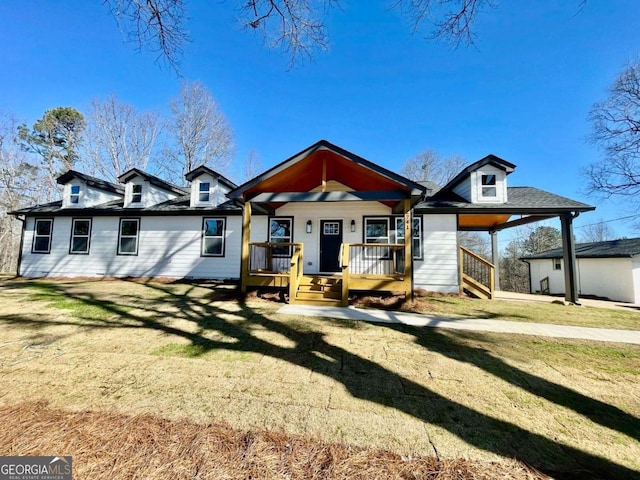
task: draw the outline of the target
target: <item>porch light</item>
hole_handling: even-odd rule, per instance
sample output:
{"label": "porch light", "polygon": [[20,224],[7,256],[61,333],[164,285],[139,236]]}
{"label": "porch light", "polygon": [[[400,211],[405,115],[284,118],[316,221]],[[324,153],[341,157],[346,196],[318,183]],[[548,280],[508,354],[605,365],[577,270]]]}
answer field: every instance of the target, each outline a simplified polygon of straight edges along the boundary
{"label": "porch light", "polygon": [[352,219],[350,223],[350,230],[351,232],[355,232],[356,230],[356,223],[354,219]]}
{"label": "porch light", "polygon": [[308,233],[308,234],[312,233],[312,221],[310,220],[309,219],[306,223],[306,233]]}

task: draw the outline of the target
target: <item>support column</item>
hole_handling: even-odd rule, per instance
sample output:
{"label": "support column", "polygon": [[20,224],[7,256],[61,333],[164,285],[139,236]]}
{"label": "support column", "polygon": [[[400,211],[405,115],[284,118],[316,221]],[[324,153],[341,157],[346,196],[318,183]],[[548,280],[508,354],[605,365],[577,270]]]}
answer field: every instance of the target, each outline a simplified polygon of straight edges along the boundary
{"label": "support column", "polygon": [[413,300],[413,259],[412,248],[413,242],[412,231],[411,200],[406,198],[403,202],[404,224],[404,254],[405,274],[406,296],[407,300]]}
{"label": "support column", "polygon": [[565,283],[565,300],[570,303],[579,304],[578,286],[577,282],[576,267],[575,244],[573,232],[573,220],[577,215],[569,212],[560,216],[563,253],[564,279]]}
{"label": "support column", "polygon": [[494,266],[494,274],[495,290],[500,290],[500,275],[499,260],[498,235],[498,231],[492,230],[490,232],[491,240],[491,244],[492,262]]}
{"label": "support column", "polygon": [[247,287],[249,276],[249,258],[250,250],[249,246],[250,238],[251,212],[251,203],[247,200],[244,205],[243,212],[242,238],[241,253],[241,276],[240,281],[241,293],[244,294],[247,292]]}

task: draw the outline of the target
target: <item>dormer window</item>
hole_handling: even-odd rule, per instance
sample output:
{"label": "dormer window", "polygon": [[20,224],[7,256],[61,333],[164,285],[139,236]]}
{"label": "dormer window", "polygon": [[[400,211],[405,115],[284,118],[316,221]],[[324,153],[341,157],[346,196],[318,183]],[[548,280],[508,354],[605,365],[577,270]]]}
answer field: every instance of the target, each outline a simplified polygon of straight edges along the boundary
{"label": "dormer window", "polygon": [[138,184],[134,184],[133,186],[132,184],[132,196],[131,203],[141,203],[142,201],[142,185]]}
{"label": "dormer window", "polygon": [[79,204],[80,190],[80,186],[78,185],[72,185],[70,189],[70,204]]}
{"label": "dormer window", "polygon": [[496,178],[496,174],[483,174],[481,177],[481,185],[482,185],[481,189],[482,197],[497,197]]}
{"label": "dormer window", "polygon": [[201,203],[208,203],[210,200],[210,182],[200,182],[199,187],[199,197],[198,201]]}

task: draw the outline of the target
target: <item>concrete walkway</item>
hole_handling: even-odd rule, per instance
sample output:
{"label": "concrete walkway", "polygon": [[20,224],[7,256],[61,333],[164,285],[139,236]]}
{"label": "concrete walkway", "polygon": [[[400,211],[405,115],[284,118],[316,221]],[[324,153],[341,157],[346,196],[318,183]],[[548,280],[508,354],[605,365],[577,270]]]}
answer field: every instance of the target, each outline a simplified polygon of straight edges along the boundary
{"label": "concrete walkway", "polygon": [[312,316],[339,319],[360,320],[374,323],[401,324],[412,326],[506,333],[531,335],[562,338],[583,339],[597,341],[625,343],[640,345],[640,331],[607,329],[536,323],[518,322],[487,319],[458,319],[370,309],[360,309],[353,307],[334,307],[291,305],[286,305],[279,309],[277,313],[304,316]]}

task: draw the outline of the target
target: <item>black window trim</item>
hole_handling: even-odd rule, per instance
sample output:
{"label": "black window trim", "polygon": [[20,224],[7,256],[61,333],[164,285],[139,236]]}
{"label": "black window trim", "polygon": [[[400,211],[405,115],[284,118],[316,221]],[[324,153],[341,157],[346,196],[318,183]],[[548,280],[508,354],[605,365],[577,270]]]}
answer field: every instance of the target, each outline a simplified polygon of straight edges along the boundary
{"label": "black window trim", "polygon": [[[269,215],[267,225],[267,241],[271,244],[271,230],[270,226],[273,219],[285,219],[290,221],[290,239],[288,243],[294,243],[294,216]],[[291,257],[293,253],[291,246],[289,249],[289,254],[287,255],[274,254],[273,257],[284,258]]]}
{"label": "black window trim", "polygon": [[[70,237],[69,246],[69,255],[90,255],[90,249],[92,229],[92,218],[88,217],[74,217],[71,221]],[[89,221],[89,232],[87,238],[87,252],[81,252],[73,251],[74,227],[76,221]]]}
{"label": "black window trim", "polygon": [[[418,237],[413,237],[413,224],[411,229],[412,233],[412,241],[415,239],[419,239],[420,243],[420,255],[416,256],[415,251],[412,244],[412,255],[414,261],[424,261],[424,220],[422,215],[415,216],[411,215],[412,225],[414,220],[418,220],[420,225]],[[404,215],[394,215],[394,226],[397,226],[397,218],[404,218]],[[395,243],[397,243],[397,232],[396,234]]]}
{"label": "black window trim", "polygon": [[[388,219],[388,233],[387,237],[390,244],[398,244],[396,229],[396,219],[405,217],[403,215],[364,215],[362,221],[362,242],[366,244],[366,222],[370,219]],[[411,215],[411,220],[418,219],[420,224],[419,238],[421,247],[421,251],[419,256],[415,255],[412,248],[413,261],[420,261],[424,260],[424,221],[423,216],[417,216]],[[381,257],[380,260],[389,259],[386,257]]]}
{"label": "black window trim", "polygon": [[[139,252],[140,239],[141,221],[141,217],[120,217],[119,219],[118,238],[116,247],[118,256],[137,256]],[[135,252],[129,252],[121,253],[120,248],[121,244],[122,232],[122,225],[123,221],[129,221],[134,219],[137,223],[136,246]]]}
{"label": "black window trim", "polygon": [[[227,216],[222,216],[220,217],[203,217],[202,220],[201,237],[200,256],[203,257],[224,258],[226,254],[226,243],[227,221]],[[208,254],[204,253],[205,237],[205,226],[207,220],[223,220],[222,246],[222,250],[221,254]],[[210,238],[216,238],[215,236]]]}
{"label": "black window trim", "polygon": [[[34,218],[34,222],[32,243],[31,254],[50,254],[52,243],[53,237],[54,217],[38,217]],[[51,223],[50,232],[48,236],[49,239],[47,251],[35,251],[35,244],[37,236],[37,225],[39,221],[50,221]]]}

